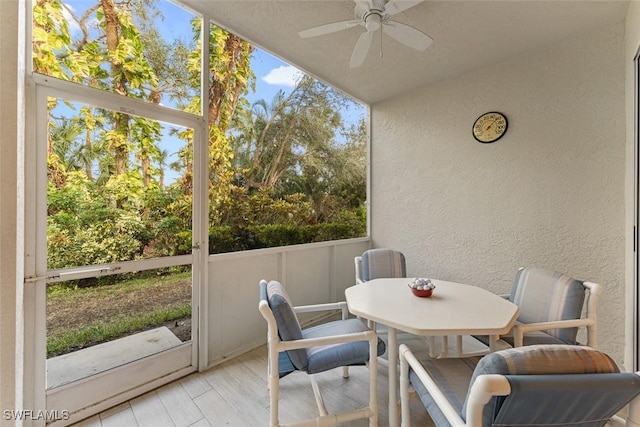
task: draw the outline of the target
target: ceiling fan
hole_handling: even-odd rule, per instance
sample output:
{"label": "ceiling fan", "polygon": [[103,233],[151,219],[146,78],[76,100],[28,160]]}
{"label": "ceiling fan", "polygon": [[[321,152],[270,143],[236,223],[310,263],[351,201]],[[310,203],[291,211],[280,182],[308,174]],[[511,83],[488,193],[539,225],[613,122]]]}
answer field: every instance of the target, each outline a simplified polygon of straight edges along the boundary
{"label": "ceiling fan", "polygon": [[427,49],[433,41],[431,37],[410,26],[390,19],[390,17],[422,2],[424,0],[357,0],[354,13],[356,19],[335,22],[318,26],[299,32],[299,37],[308,38],[327,34],[347,29],[359,25],[367,29],[360,36],[354,48],[350,62],[350,68],[356,68],[362,65],[368,53],[375,32],[382,27],[382,31],[397,41],[416,50],[423,51]]}

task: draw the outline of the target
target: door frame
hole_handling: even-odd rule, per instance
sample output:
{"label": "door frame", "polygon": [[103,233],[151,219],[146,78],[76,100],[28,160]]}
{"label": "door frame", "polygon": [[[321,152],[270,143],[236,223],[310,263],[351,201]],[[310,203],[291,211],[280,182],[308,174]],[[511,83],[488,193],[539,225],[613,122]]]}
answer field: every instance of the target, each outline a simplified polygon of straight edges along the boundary
{"label": "door frame", "polygon": [[640,241],[640,163],[640,58],[640,48],[634,58],[634,156],[634,205],[633,228],[633,306],[632,311],[633,315],[632,330],[633,345],[632,368],[634,372],[640,370],[640,265],[640,252],[638,248]]}
{"label": "door frame", "polygon": [[[27,205],[34,208],[27,211],[28,222],[34,226],[27,243],[27,261],[25,271],[25,287],[34,297],[26,310],[31,312],[32,316],[25,316],[25,336],[34,339],[29,345],[32,350],[35,407],[46,409],[50,413],[61,413],[70,415],[47,425],[68,425],[193,372],[206,363],[206,350],[206,337],[199,326],[205,323],[202,316],[206,316],[206,268],[208,252],[207,222],[208,202],[207,172],[208,168],[207,125],[203,117],[129,98],[45,76],[34,74],[32,80],[34,84],[35,116],[35,136],[27,145],[27,170],[36,171],[26,184]],[[126,111],[132,114],[193,129],[194,172],[192,240],[193,247],[190,255],[60,270],[47,270],[46,237],[47,205],[47,100],[48,96],[69,100],[115,111]],[[46,380],[46,287],[48,282],[64,280],[93,276],[98,268],[103,274],[110,274],[177,265],[192,265],[192,340],[165,351],[47,391]]]}

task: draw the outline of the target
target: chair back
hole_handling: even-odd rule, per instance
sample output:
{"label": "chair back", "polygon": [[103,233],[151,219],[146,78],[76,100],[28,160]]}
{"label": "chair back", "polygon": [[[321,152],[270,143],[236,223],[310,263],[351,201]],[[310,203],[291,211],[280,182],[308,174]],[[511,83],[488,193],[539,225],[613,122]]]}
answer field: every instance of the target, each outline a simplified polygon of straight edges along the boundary
{"label": "chair back", "polygon": [[511,386],[511,392],[507,397],[500,396],[494,397],[483,409],[482,426],[501,425],[604,425],[593,421],[608,419],[640,393],[640,378],[632,373],[620,373],[616,363],[606,354],[588,347],[569,345],[533,345],[495,352],[483,357],[475,368],[469,387],[461,415],[465,416],[471,390],[479,376],[490,374],[505,375]]}
{"label": "chair back", "polygon": [[[528,267],[517,270],[509,300],[517,305],[521,311],[518,320],[524,324],[575,319],[580,319],[585,299],[585,288],[582,282],[564,274],[544,269]],[[545,332],[569,344],[575,344],[578,328],[549,329]]]}
{"label": "chair back", "polygon": [[[378,278],[387,278],[406,277],[406,264],[404,255],[400,252],[396,250],[384,248],[366,250],[361,257],[359,269],[356,265],[356,277],[360,272],[360,277],[355,280],[361,279],[363,281],[367,281]],[[356,264],[359,262],[356,259]]]}
{"label": "chair back", "polygon": [[[278,281],[273,280],[268,283],[264,281],[260,282],[260,297],[262,301],[266,301],[275,321],[279,338],[283,341],[299,340],[303,338],[303,333],[292,303],[284,286]],[[306,370],[308,363],[307,351],[303,348],[299,349],[287,350],[286,353],[294,367],[299,370]]]}
{"label": "chair back", "polygon": [[604,425],[604,420],[609,420],[640,393],[640,377],[634,373],[612,373],[606,374],[540,375],[506,375],[512,391],[501,404],[493,422],[494,425],[515,426],[535,425],[540,426],[550,425],[555,426],[587,426]]}

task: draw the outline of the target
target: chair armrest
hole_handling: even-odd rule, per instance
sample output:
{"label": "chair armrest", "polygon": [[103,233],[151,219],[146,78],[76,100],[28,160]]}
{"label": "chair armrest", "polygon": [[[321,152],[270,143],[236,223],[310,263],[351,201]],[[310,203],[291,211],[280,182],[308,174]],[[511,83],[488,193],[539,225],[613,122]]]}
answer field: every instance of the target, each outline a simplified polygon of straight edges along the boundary
{"label": "chair armrest", "polygon": [[313,312],[318,311],[341,310],[346,307],[347,307],[346,302],[342,301],[340,302],[330,303],[316,304],[312,305],[296,306],[293,308],[296,313]]}
{"label": "chair armrest", "polygon": [[479,375],[472,386],[467,399],[467,406],[466,415],[467,425],[472,426],[482,426],[482,415],[484,407],[490,400],[493,396],[505,396],[511,393],[511,387],[509,382],[505,376],[496,374]]}
{"label": "chair armrest", "polygon": [[452,426],[465,426],[465,423],[448,399],[440,389],[411,351],[405,344],[401,344],[399,348],[401,376],[400,377],[400,387],[403,412],[402,418],[403,426],[407,425],[404,420],[409,417],[404,412],[408,410],[408,406],[409,394],[408,390],[409,386],[409,367],[411,367],[421,382],[425,387],[443,414]]}
{"label": "chair armrest", "polygon": [[[267,301],[261,300],[259,303],[259,311],[267,322],[268,329],[267,334],[268,345],[277,348],[277,352],[285,350],[298,349],[315,346],[342,343],[354,341],[369,341],[371,346],[377,345],[377,334],[372,330],[348,334],[337,335],[326,337],[312,338],[288,341],[281,341],[278,334],[277,324],[275,318],[268,305]],[[306,307],[313,307],[330,306],[330,309],[341,308],[343,304],[346,311],[346,303],[329,303],[313,306],[302,306],[303,310]]]}
{"label": "chair armrest", "polygon": [[586,318],[588,319],[576,319],[557,321],[532,323],[526,324],[515,324],[512,329],[514,340],[514,347],[520,347],[523,345],[523,337],[526,332],[537,331],[541,331],[549,329],[576,328],[575,327],[591,326],[595,325],[595,320]]}
{"label": "chair armrest", "polygon": [[545,322],[541,322],[525,324],[517,324],[513,326],[514,330],[518,329],[524,331],[522,332],[539,331],[548,329],[571,328],[585,326],[592,326],[595,322],[591,319],[573,319],[569,320],[555,321]]}
{"label": "chair armrest", "polygon": [[299,306],[293,307],[294,313],[303,313],[323,311],[340,310],[342,313],[342,318],[344,319],[348,318],[348,308],[346,302],[342,301],[341,302],[329,303],[310,305]]}
{"label": "chair armrest", "polygon": [[370,341],[373,339],[377,341],[377,336],[375,332],[371,330],[367,331],[323,337],[286,341],[280,341],[277,346],[279,351],[307,348],[317,346],[362,341]]}

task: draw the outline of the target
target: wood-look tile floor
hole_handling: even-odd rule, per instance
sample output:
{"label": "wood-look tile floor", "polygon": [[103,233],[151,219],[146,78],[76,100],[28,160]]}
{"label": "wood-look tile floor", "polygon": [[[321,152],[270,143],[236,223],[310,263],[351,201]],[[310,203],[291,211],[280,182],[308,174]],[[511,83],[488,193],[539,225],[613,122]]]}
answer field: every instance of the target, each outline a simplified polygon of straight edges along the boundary
{"label": "wood-look tile floor", "polygon": [[[266,377],[266,346],[257,349],[228,361],[207,371],[195,373],[77,423],[74,427],[170,427],[267,426],[269,419],[269,396]],[[339,412],[366,406],[368,399],[368,369],[364,367],[351,367],[349,380],[342,378],[340,369],[319,374],[317,379],[329,412]],[[280,380],[280,423],[294,422],[318,414],[309,379],[305,373],[296,372]],[[386,367],[380,367],[378,378],[379,426],[388,426],[388,380]],[[412,425],[433,426],[432,422],[418,399],[412,399]],[[409,337],[411,348],[424,347],[427,343],[421,337]],[[364,419],[342,424],[349,427],[368,426],[368,420]]]}

